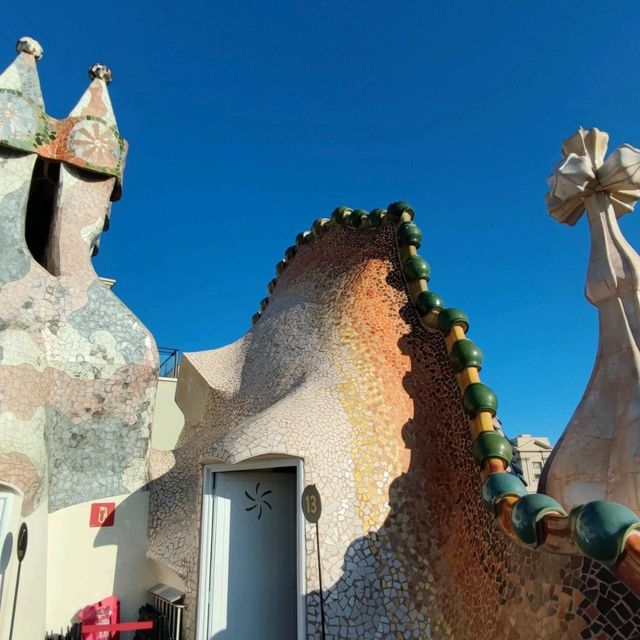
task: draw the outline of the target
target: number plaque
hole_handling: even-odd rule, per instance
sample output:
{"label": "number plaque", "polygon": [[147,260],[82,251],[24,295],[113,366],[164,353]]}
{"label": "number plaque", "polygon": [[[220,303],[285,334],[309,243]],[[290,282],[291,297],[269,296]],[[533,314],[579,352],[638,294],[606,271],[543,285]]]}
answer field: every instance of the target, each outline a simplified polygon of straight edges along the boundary
{"label": "number plaque", "polygon": [[27,548],[28,542],[28,529],[26,523],[23,522],[20,527],[18,535],[16,548],[17,556],[19,563],[23,561],[26,555]]}
{"label": "number plaque", "polygon": [[322,508],[320,495],[315,485],[309,485],[305,487],[302,496],[302,507],[303,513],[307,521],[311,523],[317,523],[320,517]]}

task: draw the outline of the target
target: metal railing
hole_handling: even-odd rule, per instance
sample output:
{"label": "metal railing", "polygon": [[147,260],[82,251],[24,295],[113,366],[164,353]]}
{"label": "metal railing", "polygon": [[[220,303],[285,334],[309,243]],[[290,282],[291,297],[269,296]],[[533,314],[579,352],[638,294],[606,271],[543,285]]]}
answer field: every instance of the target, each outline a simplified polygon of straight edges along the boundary
{"label": "metal railing", "polygon": [[183,612],[185,608],[184,601],[184,593],[176,589],[161,583],[151,588],[149,592],[153,599],[153,606],[165,619],[170,635],[170,640],[181,640],[181,631]]}
{"label": "metal railing", "polygon": [[179,370],[181,358],[181,352],[176,348],[158,347],[159,357],[159,377],[177,378]]}

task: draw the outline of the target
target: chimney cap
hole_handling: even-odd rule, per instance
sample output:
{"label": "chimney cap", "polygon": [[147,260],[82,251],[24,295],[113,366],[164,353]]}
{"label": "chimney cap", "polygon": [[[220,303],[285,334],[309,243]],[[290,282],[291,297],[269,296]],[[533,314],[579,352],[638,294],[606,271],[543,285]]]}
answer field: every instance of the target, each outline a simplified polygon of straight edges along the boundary
{"label": "chimney cap", "polygon": [[19,39],[16,45],[16,50],[20,53],[26,53],[34,56],[36,60],[40,60],[43,55],[43,49],[38,41],[28,36],[24,36]]}
{"label": "chimney cap", "polygon": [[107,66],[101,63],[97,63],[91,65],[88,71],[89,77],[92,81],[96,79],[101,79],[107,84],[111,83],[112,79],[112,74],[111,69]]}

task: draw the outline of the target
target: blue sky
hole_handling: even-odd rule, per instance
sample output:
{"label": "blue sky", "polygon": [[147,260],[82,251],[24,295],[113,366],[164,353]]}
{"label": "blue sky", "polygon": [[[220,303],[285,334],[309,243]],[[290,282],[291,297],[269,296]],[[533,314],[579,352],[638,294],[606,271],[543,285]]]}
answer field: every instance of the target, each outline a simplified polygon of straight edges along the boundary
{"label": "blue sky", "polygon": [[[0,27],[0,66],[13,60],[13,44],[22,34],[38,38],[46,51],[39,68],[49,114],[64,117],[87,86],[87,66],[101,60],[113,69],[112,97],[121,132],[131,144],[123,199],[114,206],[111,230],[103,238],[97,265],[100,274],[118,279],[116,291],[154,333],[158,344],[196,351],[229,343],[246,331],[276,264],[297,233],[340,204],[369,209],[403,198],[414,205],[425,238],[421,252],[432,265],[432,288],[471,316],[473,338],[486,354],[482,379],[496,390],[507,434],[560,435],[582,394],[593,364],[597,340],[597,314],[582,296],[590,241],[586,220],[569,229],[548,218],[544,203],[547,176],[564,140],[580,125],[610,131],[612,148],[625,141],[640,146],[639,15],[637,2],[408,2],[170,1],[55,4],[36,1],[4,5]],[[622,228],[633,245],[640,246],[640,224],[632,214],[622,220]]]}

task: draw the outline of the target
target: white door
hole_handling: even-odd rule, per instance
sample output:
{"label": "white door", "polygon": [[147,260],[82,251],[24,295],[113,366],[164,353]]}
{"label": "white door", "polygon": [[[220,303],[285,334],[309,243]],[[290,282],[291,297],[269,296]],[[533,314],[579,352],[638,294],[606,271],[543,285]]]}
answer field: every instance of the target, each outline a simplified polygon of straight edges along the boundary
{"label": "white door", "polygon": [[297,627],[296,614],[296,467],[283,467],[275,469],[215,473],[214,485],[211,569],[209,601],[209,639],[214,640],[295,640]]}

